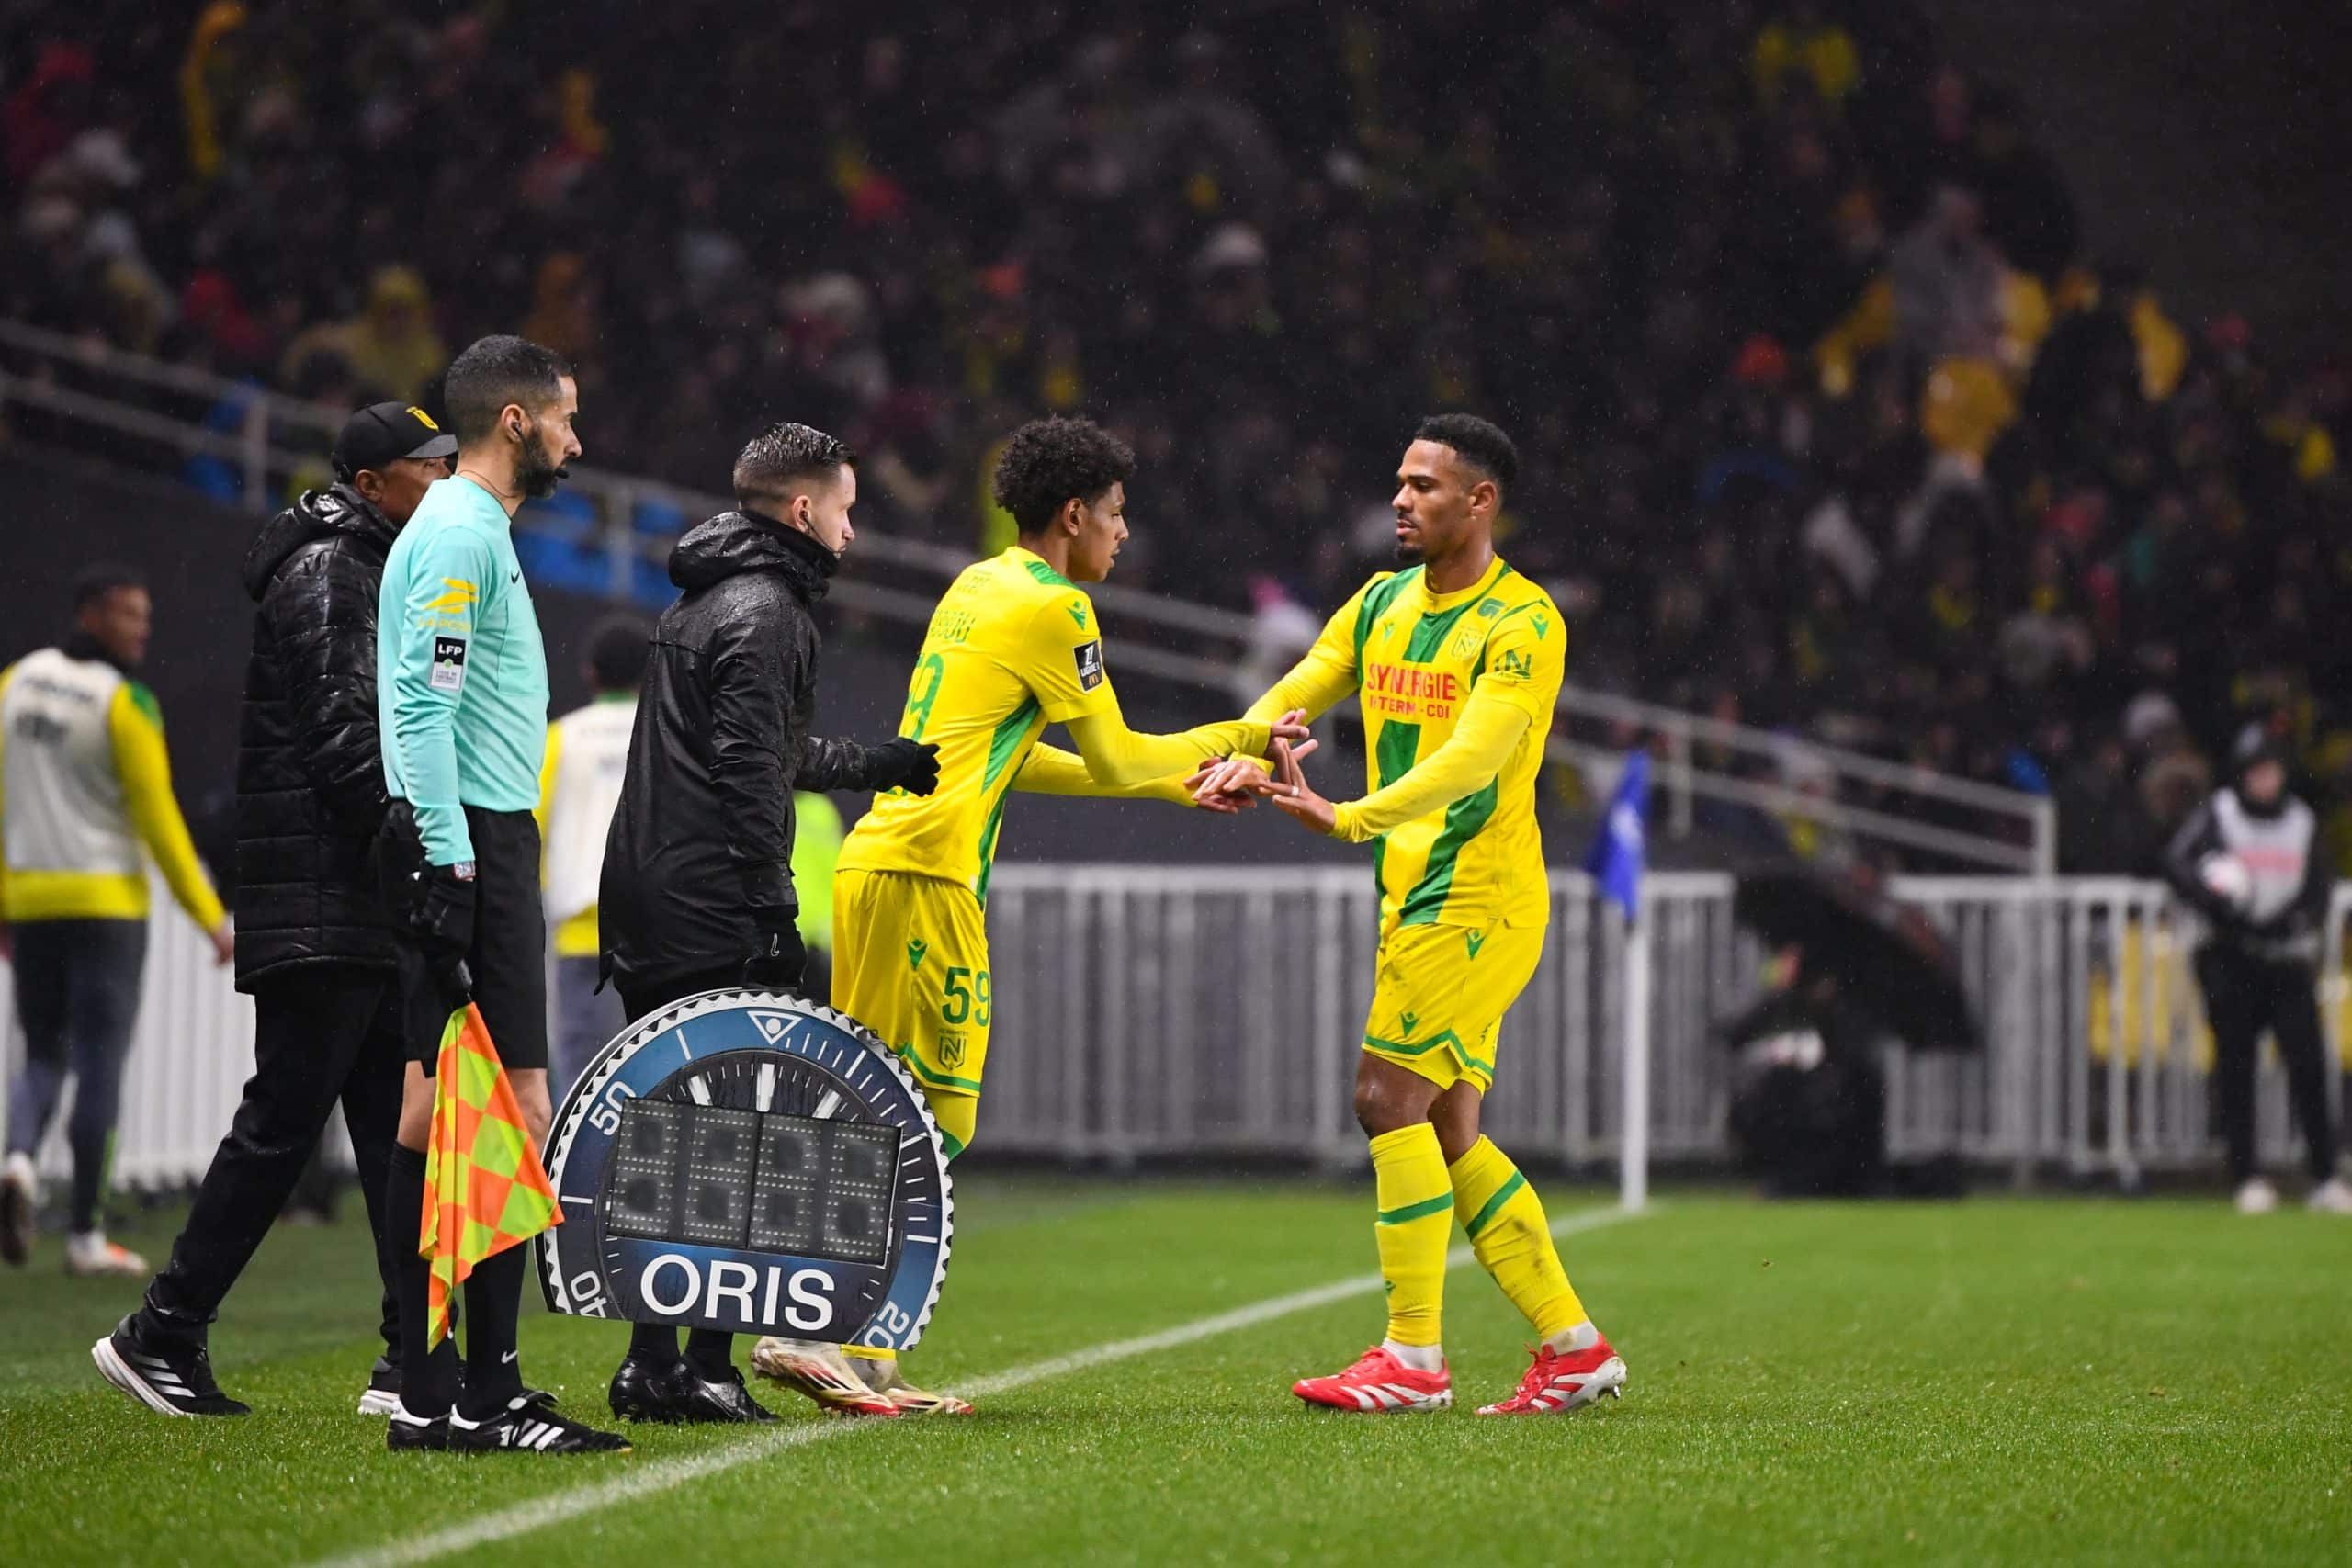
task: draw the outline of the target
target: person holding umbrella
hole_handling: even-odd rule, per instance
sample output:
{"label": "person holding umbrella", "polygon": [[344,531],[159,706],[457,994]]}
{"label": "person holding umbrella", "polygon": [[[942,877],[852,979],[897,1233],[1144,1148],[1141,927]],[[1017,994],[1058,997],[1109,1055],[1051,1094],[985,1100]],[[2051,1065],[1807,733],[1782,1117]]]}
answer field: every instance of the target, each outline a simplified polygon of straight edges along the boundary
{"label": "person holding umbrella", "polygon": [[2336,1174],[2337,1147],[2327,1102],[2327,1065],[2315,993],[2331,879],[2312,809],[2288,789],[2286,751],[2267,727],[2254,724],[2243,730],[2234,747],[2233,777],[2181,826],[2165,854],[2165,874],[2178,895],[2205,919],[2209,934],[2193,960],[2215,1041],[2214,1086],[2236,1205],[2241,1213],[2267,1213],[2278,1205],[2278,1191],[2257,1168],[2254,1098],[2255,1055],[2263,1032],[2271,1032],[2287,1072],[2290,1102],[2302,1131],[2313,1187],[2306,1201],[2315,1211],[2352,1214],[2352,1187]]}

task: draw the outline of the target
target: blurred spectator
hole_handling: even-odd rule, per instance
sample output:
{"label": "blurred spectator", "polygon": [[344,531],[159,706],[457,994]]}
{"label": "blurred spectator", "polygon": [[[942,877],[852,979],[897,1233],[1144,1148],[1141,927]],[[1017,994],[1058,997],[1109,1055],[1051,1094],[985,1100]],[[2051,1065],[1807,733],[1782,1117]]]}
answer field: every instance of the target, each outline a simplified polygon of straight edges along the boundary
{"label": "blurred spectator", "polygon": [[396,401],[413,402],[421,398],[428,382],[447,365],[448,354],[434,325],[425,280],[413,267],[399,264],[379,268],[371,278],[365,310],[356,316],[311,327],[290,344],[280,367],[281,378],[288,378],[311,355],[332,351],[348,363],[367,389]]}
{"label": "blurred spectator", "polygon": [[[1473,405],[1518,431],[1528,460],[1504,548],[1553,586],[1577,633],[1578,682],[1686,706],[1728,695],[1750,721],[2071,797],[2105,750],[2049,742],[2117,730],[2127,699],[2160,691],[2182,732],[2153,754],[2130,741],[2133,789],[2171,811],[2188,760],[2267,704],[2296,705],[2304,750],[2352,744],[2351,659],[2312,633],[2352,600],[2352,511],[2338,457],[2352,435],[2352,385],[2341,372],[2286,366],[2232,317],[2192,338],[2127,260],[2084,265],[2073,197],[2015,94],[1943,63],[1910,6],[1660,6],[1570,0],[1532,24],[1502,4],[1121,13],[937,12],[878,0],[840,29],[791,9],[752,29],[718,0],[608,14],[549,61],[510,10],[365,16],[216,0],[169,24],[121,0],[90,0],[86,29],[31,21],[16,35],[0,128],[9,200],[0,312],[277,384],[329,404],[424,395],[449,341],[520,325],[597,378],[605,465],[689,484],[733,455],[723,434],[763,409],[854,432],[876,531],[993,551],[1007,533],[985,497],[994,442],[1035,412],[1080,410],[1114,423],[1145,458],[1126,581],[1258,613],[1257,579],[1280,577],[1304,604],[1335,602],[1391,553],[1385,479],[1398,429],[1430,408]],[[718,66],[674,45],[701,29],[739,44]],[[1513,105],[1431,118],[1419,107],[1456,99]],[[149,172],[186,167],[202,181],[200,201]]]}

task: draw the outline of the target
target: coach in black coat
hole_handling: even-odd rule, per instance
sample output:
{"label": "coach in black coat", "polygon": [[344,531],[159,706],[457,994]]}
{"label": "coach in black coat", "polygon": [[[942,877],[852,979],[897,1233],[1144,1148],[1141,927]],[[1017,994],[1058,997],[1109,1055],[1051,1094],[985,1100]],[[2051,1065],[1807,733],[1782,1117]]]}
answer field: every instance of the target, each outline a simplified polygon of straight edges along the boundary
{"label": "coach in black coat", "polygon": [[745,981],[797,987],[801,960],[791,868],[794,790],[886,790],[904,786],[927,794],[937,779],[936,747],[903,739],[875,746],[810,736],[820,636],[812,614],[839,562],[823,540],[771,513],[741,509],[717,515],[688,532],[672,552],[668,572],[684,595],[660,617],[643,683],[623,791],[607,842],[598,907],[608,974],[637,1017],[640,1000],[698,980],[696,989]]}
{"label": "coach in black coat", "polygon": [[[255,1073],[198,1191],[188,1223],[128,1329],[138,1343],[198,1341],[300,1178],[338,1100],[344,1104],[374,1235],[384,1237],[383,1184],[399,1112],[404,1056],[392,1021],[393,948],[367,858],[387,802],[379,739],[375,671],[378,590],[389,548],[431,483],[446,476],[455,444],[415,408],[387,402],[354,413],[334,446],[339,483],[307,494],[261,526],[244,562],[244,585],[256,604],[240,725],[235,915],[237,986],[255,998]],[[397,1388],[397,1338],[388,1288],[384,1328],[388,1353],[370,1386]]]}
{"label": "coach in black coat", "polygon": [[246,555],[243,584],[257,605],[241,713],[237,779],[236,953],[239,988],[247,991],[296,965],[336,963],[388,970],[394,963],[390,929],[375,893],[367,861],[388,801],[379,742],[374,645],[378,590],[385,559],[401,525],[347,483],[308,493],[265,525]]}
{"label": "coach in black coat", "polygon": [[[633,1020],[701,991],[736,985],[797,990],[805,964],[791,874],[794,789],[933,790],[938,781],[937,746],[899,738],[872,747],[810,736],[820,633],[812,615],[854,535],[848,514],[855,497],[854,457],[843,442],[803,424],[781,423],[753,439],[738,457],[732,481],[740,506],[686,532],[669,558],[670,578],[684,593],[659,617],[642,684],[622,791],[606,842],[597,909],[606,972]],[[725,1331],[693,1329],[683,1355],[671,1326],[639,1324],[607,1394],[614,1414],[631,1419],[738,1423],[775,1419],[747,1395]]]}

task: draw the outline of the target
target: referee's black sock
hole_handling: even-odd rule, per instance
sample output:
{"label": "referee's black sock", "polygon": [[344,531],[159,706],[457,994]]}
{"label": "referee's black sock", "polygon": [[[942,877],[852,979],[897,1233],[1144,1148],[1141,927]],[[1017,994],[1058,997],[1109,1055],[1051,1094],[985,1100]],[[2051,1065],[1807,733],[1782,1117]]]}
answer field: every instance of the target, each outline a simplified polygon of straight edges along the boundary
{"label": "referee's black sock", "polygon": [[652,1366],[664,1367],[676,1363],[680,1359],[677,1331],[670,1325],[639,1323],[633,1325],[629,1341],[628,1357]]}
{"label": "referee's black sock", "polygon": [[699,1377],[711,1382],[726,1382],[732,1374],[732,1344],[734,1336],[729,1332],[696,1328],[687,1333],[684,1358]]}
{"label": "referee's black sock", "polygon": [[[428,1353],[430,1265],[412,1246],[393,1248],[402,1379],[401,1403],[409,1415],[430,1418],[447,1412],[455,1393],[455,1359],[445,1343],[438,1353]],[[424,1212],[426,1155],[394,1143],[391,1150],[386,1190],[387,1225],[391,1234],[413,1234]]]}
{"label": "referee's black sock", "polygon": [[459,1414],[470,1422],[482,1421],[503,1413],[511,1401],[524,1392],[517,1354],[518,1320],[527,1247],[515,1245],[478,1264],[465,1283],[465,1382],[458,1400]]}

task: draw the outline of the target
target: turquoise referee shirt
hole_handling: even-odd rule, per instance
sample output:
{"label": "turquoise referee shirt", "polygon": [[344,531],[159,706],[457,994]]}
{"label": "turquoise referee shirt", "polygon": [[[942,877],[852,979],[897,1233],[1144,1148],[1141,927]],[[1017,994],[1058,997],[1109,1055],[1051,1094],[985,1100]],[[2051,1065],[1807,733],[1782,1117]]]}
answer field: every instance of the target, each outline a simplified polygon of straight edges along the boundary
{"label": "turquoise referee shirt", "polygon": [[388,793],[412,805],[430,863],[444,866],[475,859],[462,807],[505,812],[533,811],[537,804],[550,698],[544,649],[533,603],[513,546],[510,519],[496,499],[472,479],[454,477],[435,481],[394,542],[379,591],[378,696]]}

